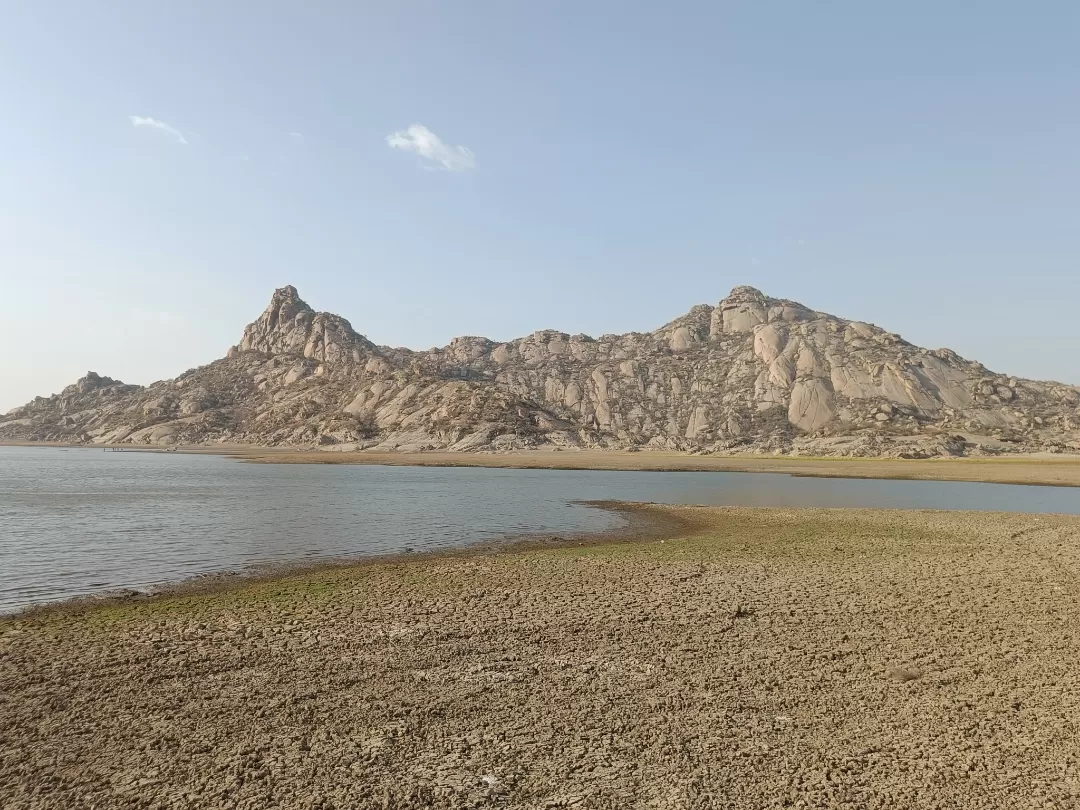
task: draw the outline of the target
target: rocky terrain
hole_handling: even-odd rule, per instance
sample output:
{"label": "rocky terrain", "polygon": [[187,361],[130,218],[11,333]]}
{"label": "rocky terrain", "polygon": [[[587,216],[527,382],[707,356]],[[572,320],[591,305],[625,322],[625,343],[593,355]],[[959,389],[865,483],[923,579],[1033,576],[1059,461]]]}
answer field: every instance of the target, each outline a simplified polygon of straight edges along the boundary
{"label": "rocky terrain", "polygon": [[751,287],[737,287],[716,306],[701,305],[653,332],[592,337],[545,330],[504,344],[480,337],[456,337],[449,345],[424,352],[375,345],[339,316],[312,310],[291,286],[276,290],[268,307],[223,359],[147,387],[128,385],[92,372],[55,396],[38,398],[0,418],[0,440],[159,445],[231,443],[351,450],[502,450],[540,447],[680,450],[703,453],[769,453],[814,455],[930,457],[1011,452],[1080,452],[1080,387],[1001,376],[947,349],[923,350],[876,326],[814,311],[796,302],[771,298]]}
{"label": "rocky terrain", "polygon": [[58,808],[536,808],[702,810],[709,808],[1061,808],[1080,807],[1080,666],[1079,520],[1072,517],[905,511],[714,509],[663,508],[702,524],[687,538],[409,560],[327,570],[222,592],[187,594],[0,621],[0,805],[7,810]]}

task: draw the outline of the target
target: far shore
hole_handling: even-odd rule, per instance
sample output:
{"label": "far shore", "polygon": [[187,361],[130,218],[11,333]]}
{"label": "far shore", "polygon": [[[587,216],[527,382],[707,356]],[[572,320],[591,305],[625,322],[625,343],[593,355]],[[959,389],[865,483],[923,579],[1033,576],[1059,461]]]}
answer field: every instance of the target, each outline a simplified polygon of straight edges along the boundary
{"label": "far shore", "polygon": [[[889,458],[772,456],[752,455],[715,456],[661,451],[560,450],[530,450],[495,452],[458,452],[436,451],[414,452],[349,451],[257,447],[244,445],[180,446],[175,448],[150,445],[115,445],[124,451],[200,453],[229,456],[248,463],[309,464],[364,464],[368,465],[634,471],[716,471],[783,474],[809,477],[955,481],[1044,486],[1080,486],[1080,455],[1018,455],[916,460]],[[54,443],[0,442],[0,446],[26,446],[92,449],[111,449],[113,445],[73,445]]]}

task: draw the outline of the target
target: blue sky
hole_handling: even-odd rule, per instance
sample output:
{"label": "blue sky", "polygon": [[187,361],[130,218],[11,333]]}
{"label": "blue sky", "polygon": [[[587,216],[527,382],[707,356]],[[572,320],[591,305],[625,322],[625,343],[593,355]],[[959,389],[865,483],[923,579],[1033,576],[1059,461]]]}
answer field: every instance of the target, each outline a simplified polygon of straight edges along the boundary
{"label": "blue sky", "polygon": [[843,316],[873,321],[921,345],[946,346],[1006,373],[1078,383],[1080,262],[1080,6],[1071,2],[897,3],[390,2],[378,3],[191,2],[187,3],[14,1],[5,4],[0,55],[0,411],[58,390],[88,370],[147,384],[221,356],[279,286],[291,282],[314,307],[339,312],[377,343],[426,348],[465,333],[508,339],[544,327],[595,334],[653,328],[744,283]]}

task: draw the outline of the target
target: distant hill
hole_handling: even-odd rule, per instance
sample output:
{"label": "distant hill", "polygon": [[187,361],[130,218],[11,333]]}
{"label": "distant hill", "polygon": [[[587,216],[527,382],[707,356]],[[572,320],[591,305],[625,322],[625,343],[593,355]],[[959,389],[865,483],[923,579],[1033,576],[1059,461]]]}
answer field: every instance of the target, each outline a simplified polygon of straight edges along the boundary
{"label": "distant hill", "polygon": [[1074,386],[1006,377],[946,349],[924,350],[874,325],[841,319],[740,285],[715,306],[701,305],[653,332],[593,337],[544,330],[503,344],[480,337],[458,337],[445,347],[423,352],[374,345],[338,315],[313,311],[290,285],[275,291],[269,305],[224,358],[149,387],[128,385],[92,372],[55,396],[38,398],[0,418],[0,439],[114,444],[239,443],[335,448],[494,450],[547,446],[924,457],[1038,450],[1080,451],[1080,389]]}

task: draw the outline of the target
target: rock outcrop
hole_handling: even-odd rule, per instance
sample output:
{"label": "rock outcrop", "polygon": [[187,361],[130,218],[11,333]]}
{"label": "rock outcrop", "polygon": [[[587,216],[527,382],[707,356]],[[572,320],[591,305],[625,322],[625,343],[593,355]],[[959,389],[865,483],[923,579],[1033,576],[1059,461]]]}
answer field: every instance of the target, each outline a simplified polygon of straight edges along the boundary
{"label": "rock outcrop", "polygon": [[269,305],[259,319],[246,327],[240,342],[231,352],[256,351],[271,355],[298,354],[306,358],[333,363],[359,364],[375,346],[355,332],[347,320],[331,313],[316,313],[300,297],[292,285],[275,290]]}
{"label": "rock outcrop", "polygon": [[469,335],[425,352],[376,346],[338,315],[313,311],[291,286],[281,288],[224,359],[148,387],[128,385],[91,373],[55,396],[38,399],[0,418],[0,439],[139,444],[214,443],[393,449],[495,450],[545,446],[926,457],[1016,451],[1080,451],[1080,389],[1072,385],[1026,380],[997,374],[946,349],[926,350],[871,324],[845,320],[740,285],[715,306],[701,305],[653,332],[592,337],[545,330],[505,343]]}

